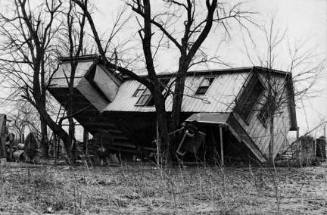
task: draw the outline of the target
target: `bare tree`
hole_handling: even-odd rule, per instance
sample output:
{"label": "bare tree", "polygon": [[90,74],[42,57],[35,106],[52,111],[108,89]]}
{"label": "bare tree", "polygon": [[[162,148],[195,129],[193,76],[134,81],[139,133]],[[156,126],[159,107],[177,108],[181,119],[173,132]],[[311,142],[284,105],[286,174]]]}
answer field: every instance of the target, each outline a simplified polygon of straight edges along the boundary
{"label": "bare tree", "polygon": [[[286,107],[290,101],[294,107],[295,105],[295,101],[299,102],[306,96],[313,92],[311,92],[318,74],[322,69],[324,64],[323,61],[316,63],[311,62],[316,56],[313,51],[304,49],[302,43],[300,46],[288,47],[288,51],[289,59],[282,63],[280,57],[285,59],[285,55],[281,54],[281,47],[286,41],[287,31],[277,27],[274,18],[272,18],[268,27],[264,26],[261,29],[263,33],[266,47],[263,53],[255,49],[251,50],[245,42],[244,44],[248,58],[253,65],[259,65],[267,69],[263,75],[265,76],[267,91],[261,104],[259,118],[269,125],[269,134],[270,138],[269,145],[269,164],[274,165],[275,129],[275,123],[274,119],[276,115],[282,114]],[[276,70],[281,69],[287,72],[283,79],[274,75]],[[290,95],[289,92],[294,92],[294,95]],[[253,47],[257,47],[254,43]]]}
{"label": "bare tree", "polygon": [[[140,35],[142,40],[145,57],[148,73],[152,66],[154,57],[151,53],[151,48],[152,44],[151,39],[152,34],[151,27],[157,29],[173,44],[179,53],[178,63],[174,87],[172,112],[170,130],[176,130],[180,125],[181,111],[185,85],[185,80],[187,73],[192,66],[203,63],[208,63],[209,60],[204,51],[200,50],[204,42],[208,37],[210,32],[212,32],[214,27],[222,27],[228,35],[229,34],[230,22],[234,21],[244,27],[246,22],[252,22],[250,15],[254,14],[249,11],[241,10],[241,4],[239,3],[231,6],[230,8],[226,5],[215,0],[211,1],[209,0],[205,1],[205,9],[201,8],[201,3],[197,2],[193,0],[177,1],[168,0],[164,2],[169,10],[166,12],[151,15],[151,5],[150,1],[145,0],[143,1],[133,1],[129,4],[135,12],[143,18],[144,25],[141,25],[141,29],[144,33],[144,36]],[[175,33],[171,26],[178,26],[178,22],[182,29],[181,33]],[[173,139],[170,149],[171,154],[175,153],[176,148]]]}
{"label": "bare tree", "polygon": [[66,77],[67,84],[69,89],[67,115],[69,126],[68,133],[69,131],[69,143],[70,147],[69,149],[72,153],[72,158],[74,162],[76,158],[75,130],[74,113],[73,107],[74,85],[75,74],[77,67],[78,62],[73,59],[77,59],[83,52],[84,45],[84,41],[85,29],[84,31],[86,17],[84,13],[80,13],[77,9],[75,4],[70,0],[68,4],[67,11],[63,11],[66,15],[65,20],[63,37],[61,38],[62,44],[62,50],[61,56],[69,56],[71,60],[70,63],[70,73],[68,77]]}
{"label": "bare tree", "polygon": [[16,109],[15,113],[10,114],[8,117],[8,130],[16,135],[17,140],[22,143],[24,142],[26,129],[28,129],[28,131],[35,132],[40,136],[41,136],[38,128],[40,127],[39,122],[38,115],[34,107],[29,104],[28,102],[24,101],[20,101],[15,104]]}
{"label": "bare tree", "polygon": [[[2,75],[15,86],[18,91],[24,99],[34,106],[40,115],[41,125],[42,143],[44,156],[48,156],[47,131],[47,125],[62,139],[65,144],[65,148],[69,150],[69,136],[50,116],[47,109],[47,91],[52,77],[57,68],[57,50],[56,37],[61,27],[60,23],[56,18],[59,16],[62,4],[61,0],[46,0],[37,7],[39,9],[31,9],[30,1],[24,0],[14,0],[14,10],[10,16],[1,15],[1,22],[0,33],[5,42],[1,45],[1,66],[3,73]],[[68,157],[71,157],[68,150]]]}
{"label": "bare tree", "polygon": [[[151,1],[147,0],[137,0],[129,1],[128,5],[142,18],[142,22],[137,19],[140,29],[138,32],[141,39],[145,63],[148,77],[146,78],[137,75],[131,71],[108,61],[92,17],[87,8],[87,1],[77,0],[73,0],[84,10],[93,33],[96,44],[101,55],[107,65],[115,68],[123,74],[127,75],[145,85],[150,91],[153,97],[157,115],[157,121],[159,137],[158,139],[162,156],[167,162],[171,159],[176,147],[171,147],[168,129],[173,130],[177,129],[180,124],[180,116],[185,84],[185,79],[187,72],[191,66],[201,63],[205,63],[209,60],[196,54],[201,52],[201,48],[209,33],[213,31],[213,25],[221,26],[228,34],[230,26],[229,21],[233,20],[242,26],[246,26],[244,22],[252,22],[250,17],[253,13],[249,11],[242,11],[240,3],[233,5],[228,9],[224,4],[220,4],[217,0],[212,1],[208,0],[205,1],[205,9],[200,9],[200,3],[191,0],[179,1],[173,1],[169,0],[160,2],[167,6],[168,11],[152,15]],[[165,101],[165,97],[163,93],[164,84],[159,80],[154,63],[155,57],[157,50],[153,53],[152,47],[160,48],[160,41],[156,46],[152,36],[158,31],[170,42],[174,44],[180,55],[176,75],[173,96],[173,104],[171,120],[171,126],[168,125],[169,117],[166,112]],[[178,26],[177,22],[181,23],[182,34],[175,34],[173,24]],[[205,10],[205,16],[201,18],[199,14],[203,14]],[[181,11],[179,15],[175,13]]]}

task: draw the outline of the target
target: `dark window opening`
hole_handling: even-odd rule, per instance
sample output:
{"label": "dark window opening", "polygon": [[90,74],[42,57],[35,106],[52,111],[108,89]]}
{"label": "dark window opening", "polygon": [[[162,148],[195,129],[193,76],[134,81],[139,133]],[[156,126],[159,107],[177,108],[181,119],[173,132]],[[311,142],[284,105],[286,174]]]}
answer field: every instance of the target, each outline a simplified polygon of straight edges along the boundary
{"label": "dark window opening", "polygon": [[146,89],[146,87],[142,84],[140,84],[132,96],[135,97],[139,97],[141,94],[142,96],[142,94]]}
{"label": "dark window opening", "polygon": [[213,77],[209,78],[204,78],[201,83],[195,94],[196,95],[205,95],[205,94],[212,83],[214,79]]}
{"label": "dark window opening", "polygon": [[150,90],[149,91],[146,87],[146,91],[145,89],[142,94],[139,98],[135,105],[138,106],[149,106],[148,104],[152,97]]}
{"label": "dark window opening", "polygon": [[267,121],[271,115],[275,112],[276,108],[276,104],[273,102],[271,103],[273,103],[269,109],[269,105],[267,100],[264,105],[262,107],[258,115],[258,118],[262,124],[263,124],[265,128],[266,127]]}
{"label": "dark window opening", "polygon": [[[154,104],[154,99],[150,91],[143,85],[141,85],[145,87],[144,88],[140,85],[138,89],[137,89],[133,95],[135,97],[136,97],[140,96],[138,100],[135,105],[138,106],[153,106]],[[170,80],[171,79],[165,78],[164,78],[159,80],[161,83],[161,92],[164,92]],[[166,93],[169,91],[165,92]]]}
{"label": "dark window opening", "polygon": [[258,118],[262,124],[266,127],[266,123],[269,116],[268,103],[269,102],[266,102],[261,109],[259,115],[258,113]]}
{"label": "dark window opening", "polygon": [[264,87],[257,76],[252,76],[246,87],[240,97],[238,101],[236,106],[236,110],[237,112],[246,123],[248,123],[251,116],[254,110],[255,104],[256,106],[257,101],[263,92],[265,88]]}

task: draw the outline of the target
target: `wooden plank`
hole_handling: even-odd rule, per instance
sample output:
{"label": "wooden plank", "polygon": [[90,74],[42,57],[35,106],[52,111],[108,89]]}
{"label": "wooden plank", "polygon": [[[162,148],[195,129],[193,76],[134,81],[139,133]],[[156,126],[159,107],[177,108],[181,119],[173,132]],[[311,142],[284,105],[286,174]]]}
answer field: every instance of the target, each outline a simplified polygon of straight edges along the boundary
{"label": "wooden plank", "polygon": [[220,145],[220,149],[221,163],[222,168],[224,165],[224,153],[223,138],[223,133],[222,126],[219,126],[219,131]]}

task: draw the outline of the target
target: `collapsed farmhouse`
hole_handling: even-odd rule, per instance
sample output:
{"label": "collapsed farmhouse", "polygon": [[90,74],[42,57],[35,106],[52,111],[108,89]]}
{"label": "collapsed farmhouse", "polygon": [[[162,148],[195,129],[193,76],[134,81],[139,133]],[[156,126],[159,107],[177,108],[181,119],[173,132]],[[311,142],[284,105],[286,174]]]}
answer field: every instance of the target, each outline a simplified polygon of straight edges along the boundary
{"label": "collapsed farmhouse", "polygon": [[[294,98],[294,92],[291,74],[287,72],[266,69],[261,67],[250,67],[219,70],[195,71],[188,72],[185,84],[185,89],[182,106],[182,121],[194,123],[202,136],[202,141],[198,143],[190,141],[188,145],[197,144],[195,153],[209,154],[217,151],[219,155],[226,158],[249,159],[254,159],[261,162],[267,161],[269,154],[269,144],[270,138],[267,109],[267,77],[269,70],[269,78],[275,79],[274,83],[281,88],[280,92],[285,99],[274,116],[274,144],[273,153],[275,157],[286,142],[287,133],[291,130],[297,130],[297,125]],[[128,77],[118,78],[115,70],[105,67],[97,56],[85,56],[74,60],[78,61],[77,67],[74,77],[74,84],[73,107],[74,117],[84,128],[94,136],[100,137],[101,144],[109,150],[121,153],[155,153],[156,147],[154,140],[156,139],[156,120],[155,109],[150,91],[140,83]],[[62,57],[60,67],[53,77],[49,91],[64,107],[68,108],[69,94],[68,83],[71,75],[70,71],[71,59]],[[173,87],[174,73],[159,75],[161,82]],[[172,95],[167,95],[165,106],[168,113],[172,111]],[[182,145],[179,145],[177,153],[184,154],[187,150],[181,151]],[[182,138],[183,142],[192,137]]]}

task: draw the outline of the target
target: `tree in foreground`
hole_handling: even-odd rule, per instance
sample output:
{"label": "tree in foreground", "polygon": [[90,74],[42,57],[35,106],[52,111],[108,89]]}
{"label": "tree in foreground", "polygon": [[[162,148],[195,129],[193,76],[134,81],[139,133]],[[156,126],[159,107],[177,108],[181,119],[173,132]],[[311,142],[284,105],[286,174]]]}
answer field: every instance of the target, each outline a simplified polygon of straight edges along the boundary
{"label": "tree in foreground", "polygon": [[0,60],[1,64],[2,77],[9,83],[14,90],[13,96],[20,96],[27,101],[36,109],[39,114],[41,123],[41,141],[43,148],[43,155],[48,157],[47,126],[62,139],[69,158],[71,158],[69,135],[52,119],[47,106],[47,90],[51,82],[52,77],[58,68],[57,60],[58,44],[58,35],[60,31],[61,23],[58,17],[61,13],[62,2],[59,0],[48,0],[44,1],[32,9],[30,1],[24,0],[15,0],[13,3],[13,11],[7,15],[1,14],[0,19],[1,26],[0,31],[3,42],[0,48],[1,56]]}
{"label": "tree in foreground", "polygon": [[[241,9],[242,4],[238,3],[232,5],[220,3],[216,0],[206,0],[204,4],[193,0],[177,1],[168,0],[156,3],[158,7],[162,6],[163,10],[154,14],[150,0],[134,0],[127,3],[137,15],[137,22],[139,26],[138,34],[140,38],[143,53],[144,65],[148,74],[147,78],[139,76],[132,71],[116,64],[108,59],[92,17],[87,7],[87,0],[72,0],[82,8],[87,17],[89,23],[100,54],[105,62],[107,66],[115,68],[124,75],[127,75],[145,85],[152,95],[154,99],[154,105],[156,109],[158,133],[157,143],[160,150],[160,155],[164,163],[171,161],[174,156],[176,147],[174,143],[176,140],[170,138],[169,131],[175,131],[180,125],[180,117],[185,85],[185,78],[187,73],[192,66],[203,63],[208,63],[209,59],[202,49],[205,41],[215,28],[221,28],[223,31],[221,38],[225,37],[225,33],[229,34],[230,23],[234,21],[238,24],[244,27],[246,23],[253,23],[251,19],[252,12]],[[173,94],[173,104],[171,116],[167,114],[165,103],[166,97],[163,92],[166,85],[158,78],[158,72],[155,65],[157,61],[158,51],[166,46],[162,44],[163,39],[168,44],[172,43],[173,47],[168,46],[168,49],[175,49],[179,53],[177,69],[173,89],[167,89]]]}
{"label": "tree in foreground", "polygon": [[[267,91],[264,95],[264,99],[260,105],[260,110],[253,110],[255,111],[259,111],[259,118],[264,124],[268,126],[270,139],[269,144],[269,151],[268,164],[274,165],[275,149],[275,135],[277,131],[275,124],[275,117],[281,114],[290,101],[293,106],[302,102],[306,98],[312,97],[313,87],[320,72],[324,69],[325,61],[321,60],[315,61],[315,59],[319,59],[314,50],[305,48],[304,43],[298,45],[296,44],[292,46],[288,42],[288,50],[284,53],[282,47],[287,47],[285,44],[287,41],[287,31],[275,25],[275,18],[272,18],[268,26],[264,26],[260,28],[261,32],[264,37],[264,43],[263,47],[256,44],[249,48],[249,44],[244,43],[247,55],[249,60],[254,66],[258,65],[266,68],[265,76]],[[280,70],[288,72],[282,80],[274,75],[274,70]],[[289,95],[289,92],[294,92],[294,95]],[[289,91],[290,86],[293,90]]]}

